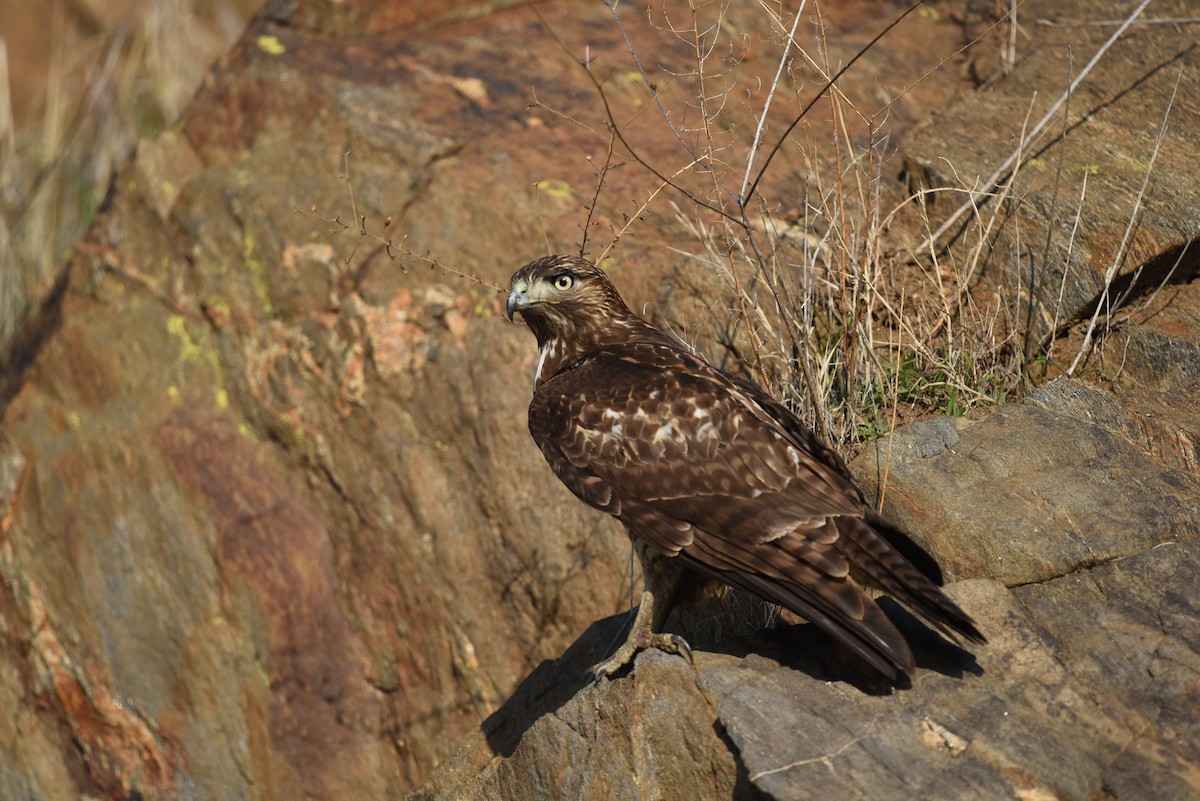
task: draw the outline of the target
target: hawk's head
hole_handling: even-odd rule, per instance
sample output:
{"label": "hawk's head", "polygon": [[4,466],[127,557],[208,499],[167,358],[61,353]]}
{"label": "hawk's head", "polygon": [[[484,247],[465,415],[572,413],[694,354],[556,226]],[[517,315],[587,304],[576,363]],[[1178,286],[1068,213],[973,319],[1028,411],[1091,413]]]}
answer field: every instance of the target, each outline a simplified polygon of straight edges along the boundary
{"label": "hawk's head", "polygon": [[604,272],[591,262],[577,257],[558,255],[540,258],[524,266],[513,275],[506,310],[509,319],[519,312],[535,335],[542,350],[542,361],[539,365],[538,381],[552,377],[560,368],[575,362],[598,347],[630,339],[635,333],[654,329],[630,311]]}
{"label": "hawk's head", "polygon": [[604,272],[591,262],[575,257],[559,255],[540,258],[524,266],[513,275],[506,307],[507,316],[511,321],[519,311],[541,344],[552,338],[578,338],[586,329],[606,327],[614,323],[619,325],[633,316]]}

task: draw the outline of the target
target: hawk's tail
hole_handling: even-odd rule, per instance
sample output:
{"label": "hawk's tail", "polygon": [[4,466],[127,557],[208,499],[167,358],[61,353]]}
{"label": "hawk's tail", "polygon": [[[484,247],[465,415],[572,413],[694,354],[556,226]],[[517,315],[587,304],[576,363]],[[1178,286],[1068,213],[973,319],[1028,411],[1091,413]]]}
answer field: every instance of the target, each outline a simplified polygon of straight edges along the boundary
{"label": "hawk's tail", "polygon": [[[978,643],[985,643],[986,639],[969,615],[943,593],[939,586],[941,576],[934,560],[908,537],[882,523],[872,524],[860,517],[837,517],[836,524],[841,535],[837,542],[839,549],[868,579],[943,633],[954,639],[956,634]],[[902,553],[913,548],[914,553]]]}
{"label": "hawk's tail", "polygon": [[691,569],[785,607],[814,624],[855,652],[884,675],[894,679],[899,672],[913,674],[915,667],[913,656],[903,635],[871,599],[845,575],[835,578],[821,572],[772,543],[751,551],[740,551],[742,570],[720,570],[684,551],[679,556]]}

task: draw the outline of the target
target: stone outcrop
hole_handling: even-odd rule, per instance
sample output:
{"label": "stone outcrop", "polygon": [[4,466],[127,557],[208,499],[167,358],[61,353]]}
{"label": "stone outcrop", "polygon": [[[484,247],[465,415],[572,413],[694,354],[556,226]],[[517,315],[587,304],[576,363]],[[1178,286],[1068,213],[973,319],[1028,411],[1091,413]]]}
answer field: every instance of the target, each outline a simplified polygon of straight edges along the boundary
{"label": "stone outcrop", "polygon": [[[1200,577],[1200,482],[1194,472],[1163,466],[1128,436],[1129,419],[1108,393],[1063,381],[964,429],[944,417],[900,431],[892,450],[885,507],[903,511],[919,501],[927,546],[956,577],[948,591],[978,622],[990,641],[969,655],[931,634],[894,606],[887,607],[915,641],[918,671],[910,686],[892,689],[866,674],[824,636],[805,625],[778,628],[696,653],[695,665],[653,651],[642,655],[629,675],[561,696],[536,692],[538,686],[579,686],[587,660],[568,658],[536,675],[484,726],[485,733],[526,726],[519,740],[482,735],[460,755],[460,762],[413,798],[585,798],[628,797],[820,799],[1158,799],[1195,797],[1200,731],[1195,712],[1200,690],[1200,604],[1191,588]],[[1062,468],[1081,461],[1075,419],[1099,421],[1090,437],[1110,440],[1109,450],[1091,462],[1090,478]],[[1008,478],[1029,488],[1027,496],[981,491],[969,483],[982,464],[1002,487]],[[870,476],[889,446],[884,442],[853,464],[858,475]],[[963,479],[953,500],[938,499],[929,487],[950,485],[947,474]],[[1096,536],[1116,531],[1136,534],[1106,552]],[[658,771],[665,761],[689,777],[685,783]],[[1056,490],[1041,486],[1044,475],[1061,473]],[[1115,488],[1147,493],[1135,501]],[[611,709],[639,711],[612,719]],[[666,720],[646,720],[660,708]]]}
{"label": "stone outcrop", "polygon": [[[911,686],[889,692],[805,625],[699,640],[695,667],[651,651],[619,680],[588,685],[584,673],[619,633],[631,593],[629,544],[612,522],[583,508],[553,479],[523,428],[535,352],[528,333],[499,319],[497,287],[528,257],[573,249],[590,221],[608,239],[660,184],[631,164],[610,170],[593,215],[586,214],[609,143],[591,84],[574,58],[588,58],[654,164],[684,166],[678,139],[648,123],[621,38],[601,3],[566,3],[539,18],[529,8],[373,0],[272,2],[208,79],[184,118],[119,172],[105,206],[0,363],[0,798],[171,798],[588,797],[1164,798],[1197,794],[1197,625],[1197,388],[1166,388],[1154,379],[1119,397],[1075,382],[1056,384],[978,421],[934,420],[901,431],[861,456],[854,469],[948,568],[952,591],[992,639],[971,659],[914,631],[921,667]],[[674,321],[708,307],[681,287],[718,285],[667,246],[681,231],[664,205],[623,236],[612,270],[632,304]],[[852,98],[872,97],[878,74],[923,73],[943,56],[929,44],[957,35],[956,21],[930,13],[876,50],[875,72],[845,87]],[[661,79],[689,67],[689,48],[658,21],[626,28]],[[895,120],[914,121],[952,95],[957,79],[940,73],[895,102]],[[832,17],[846,59],[878,30],[877,15]],[[769,81],[777,62],[750,48],[736,79]],[[762,14],[731,10],[730,22],[756,42],[771,36]],[[805,169],[801,152],[783,150],[773,168],[784,187]],[[412,254],[431,254],[473,282]]]}
{"label": "stone outcrop", "polygon": [[[1162,435],[1138,428],[1139,410],[1124,408],[1113,394],[1078,383],[1059,380],[1030,395],[1024,402],[999,408],[980,421],[941,417],[911,425],[873,443],[856,464],[863,485],[883,497],[883,514],[906,530],[916,532],[936,551],[943,568],[958,578],[993,578],[1011,586],[1037,582],[1140,553],[1165,541],[1185,540],[1196,534],[1199,511],[1194,464],[1164,464],[1146,455]],[[1197,431],[1193,420],[1185,437]]]}

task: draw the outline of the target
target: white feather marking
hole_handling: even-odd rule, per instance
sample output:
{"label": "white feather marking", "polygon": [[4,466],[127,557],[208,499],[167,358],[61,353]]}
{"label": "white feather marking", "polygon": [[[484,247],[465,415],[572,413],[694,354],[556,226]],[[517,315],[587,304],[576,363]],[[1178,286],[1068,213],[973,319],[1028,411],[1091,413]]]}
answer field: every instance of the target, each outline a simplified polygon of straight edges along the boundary
{"label": "white feather marking", "polygon": [[542,378],[542,372],[546,361],[557,357],[557,339],[546,343],[542,348],[535,374],[535,383],[539,383]]}
{"label": "white feather marking", "polygon": [[717,431],[716,426],[710,421],[705,421],[697,430],[697,437],[700,439],[705,439],[716,435]]}
{"label": "white feather marking", "polygon": [[801,459],[799,451],[794,447],[789,445],[787,448],[787,452],[794,466],[799,467],[801,463]]}
{"label": "white feather marking", "polygon": [[620,420],[623,417],[620,413],[612,409],[605,409],[602,416],[606,419],[614,421]]}
{"label": "white feather marking", "polygon": [[612,437],[617,438],[623,436],[623,428],[620,424],[615,424],[611,427],[610,434]]}
{"label": "white feather marking", "polygon": [[656,432],[653,438],[653,442],[657,443],[665,439],[669,439],[678,443],[686,442],[683,436],[670,422],[660,427]]}

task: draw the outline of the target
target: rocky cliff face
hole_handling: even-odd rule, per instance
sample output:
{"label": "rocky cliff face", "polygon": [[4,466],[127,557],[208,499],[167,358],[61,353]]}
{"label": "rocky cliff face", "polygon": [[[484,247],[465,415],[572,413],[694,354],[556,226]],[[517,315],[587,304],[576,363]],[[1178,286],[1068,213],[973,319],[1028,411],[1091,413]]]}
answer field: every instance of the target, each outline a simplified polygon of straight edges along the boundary
{"label": "rocky cliff face", "polygon": [[[1195,342],[1195,205],[1160,203],[1154,237],[1129,258],[1156,263],[1182,252],[1168,285],[1171,308],[1129,331],[1169,347],[1136,350],[1144,387],[1118,396],[1074,382],[1056,383],[974,422],[944,418],[915,425],[863,453],[854,470],[949,569],[952,592],[992,639],[973,659],[917,637],[921,669],[909,688],[881,688],[804,625],[711,640],[694,667],[651,651],[622,679],[590,686],[583,674],[616,635],[631,592],[628,541],[607,519],[587,512],[552,478],[523,428],[535,352],[526,332],[499,319],[497,286],[526,258],[577,243],[596,177],[584,154],[603,161],[607,140],[572,119],[603,128],[585,77],[527,7],[466,15],[466,7],[363,0],[271,4],[212,75],[179,126],[141,149],[115,180],[109,202],[3,358],[0,414],[0,798],[369,798],[401,796],[506,798],[712,797],[1185,798],[1199,794],[1200,631],[1197,611],[1197,386],[1185,360]],[[679,279],[688,263],[666,246],[677,233],[668,210],[622,240],[617,278],[637,309],[654,300],[668,321],[704,307]],[[541,11],[563,42],[584,43],[597,69],[622,62],[623,44],[604,8],[582,3]],[[1141,80],[1196,81],[1195,54],[1155,26]],[[878,50],[879,70],[910,68],[958,23],[929,14],[921,33]],[[659,184],[631,167],[610,171],[598,217],[612,223]],[[916,120],[955,91],[953,78],[937,77],[894,107],[898,119]],[[663,28],[628,26],[639,51],[659,53],[664,72],[685,55]],[[389,251],[374,234],[478,276],[478,284]],[[1159,95],[1111,85],[1095,116]],[[1195,129],[1172,127],[1170,158],[1196,163]],[[837,18],[848,49],[878,29],[877,19]],[[674,137],[646,135],[646,158],[677,152]],[[774,58],[745,58],[745,81],[773,72]],[[990,98],[963,96],[938,130]],[[615,98],[633,104],[620,73],[608,68]],[[800,170],[798,154],[781,154],[778,171]],[[1152,148],[1153,125],[1135,140]]]}

